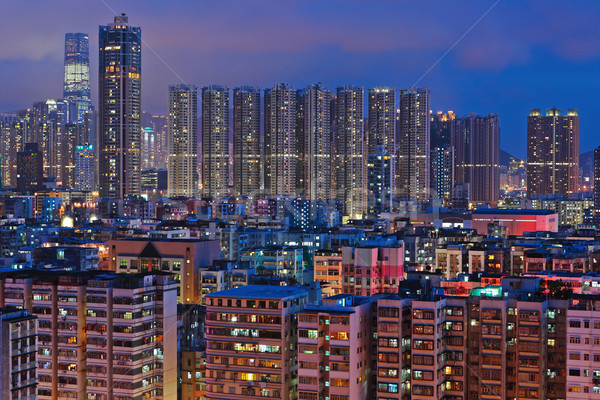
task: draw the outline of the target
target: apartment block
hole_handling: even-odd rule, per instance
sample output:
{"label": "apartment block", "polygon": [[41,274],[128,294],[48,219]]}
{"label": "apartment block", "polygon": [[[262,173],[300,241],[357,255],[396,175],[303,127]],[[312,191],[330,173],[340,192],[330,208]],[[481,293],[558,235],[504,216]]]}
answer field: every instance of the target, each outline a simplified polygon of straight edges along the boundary
{"label": "apartment block", "polygon": [[178,284],[177,290],[178,302],[185,304],[199,303],[201,299],[201,292],[200,279],[201,269],[210,266],[214,260],[220,259],[219,241],[214,240],[184,239],[133,239],[113,240],[109,241],[109,257],[108,270],[120,273],[142,273],[152,271],[159,271],[172,273]]}
{"label": "apartment block", "polygon": [[270,397],[285,400],[296,399],[298,395],[298,355],[296,331],[297,315],[308,301],[308,293],[299,287],[289,286],[261,286],[249,285],[206,295],[206,374],[206,399],[246,399]]}
{"label": "apartment block", "polygon": [[376,334],[377,341],[373,343],[372,348],[373,363],[372,369],[377,385],[375,389],[376,395],[371,396],[381,400],[410,399],[411,375],[411,343],[412,331],[411,326],[412,312],[410,307],[412,300],[399,298],[394,295],[387,295],[377,299],[376,318]]}
{"label": "apartment block", "polygon": [[177,337],[175,329],[177,325],[176,286],[168,274],[158,272],[133,275],[115,275],[104,272],[67,273],[36,270],[32,271],[7,273],[0,277],[0,307],[12,306],[26,309],[38,318],[38,399],[60,399],[131,400],[138,398],[173,400],[177,399]]}
{"label": "apartment block", "polygon": [[323,398],[334,400],[359,400],[368,398],[370,393],[371,365],[371,298],[342,294],[323,299],[322,305],[308,305],[298,315],[298,375],[299,379],[298,390],[298,400],[315,400]]}
{"label": "apartment block", "polygon": [[29,400],[36,399],[37,389],[37,324],[36,317],[28,311],[14,308],[2,308],[0,312],[0,398],[15,400]]}
{"label": "apartment block", "polygon": [[379,293],[397,293],[400,281],[404,279],[403,245],[401,244],[394,247],[376,247],[372,246],[362,247],[342,247],[342,289],[344,294],[355,294],[358,296],[369,296]]}
{"label": "apartment block", "polygon": [[328,297],[342,293],[342,252],[338,250],[316,250],[314,258],[314,281],[320,283],[324,296]]}

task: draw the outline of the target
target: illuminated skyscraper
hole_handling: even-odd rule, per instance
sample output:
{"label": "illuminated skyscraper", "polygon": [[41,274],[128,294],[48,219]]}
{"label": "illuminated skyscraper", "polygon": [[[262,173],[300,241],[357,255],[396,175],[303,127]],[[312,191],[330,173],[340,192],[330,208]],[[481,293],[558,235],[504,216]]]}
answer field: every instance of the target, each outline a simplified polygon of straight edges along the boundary
{"label": "illuminated skyscraper", "polygon": [[303,148],[297,149],[303,153],[304,169],[305,194],[308,199],[328,201],[331,197],[331,107],[332,93],[324,86],[319,84],[307,87],[304,97],[304,139]]}
{"label": "illuminated skyscraper", "polygon": [[594,189],[593,194],[595,219],[596,223],[600,223],[600,147],[597,147],[594,151]]}
{"label": "illuminated skyscraper", "polygon": [[23,151],[19,151],[17,154],[17,192],[24,194],[35,194],[36,191],[42,188],[43,175],[42,152],[38,150],[38,143],[26,143]]}
{"label": "illuminated skyscraper", "polygon": [[90,108],[90,88],[89,65],[89,42],[88,35],[84,33],[67,33],[65,37],[64,72],[64,82],[63,97],[69,104],[67,122],[75,124],[84,122],[85,114]]}
{"label": "illuminated skyscraper", "polygon": [[260,129],[260,104],[261,94],[259,88],[243,86],[243,87],[234,89],[233,122],[233,130],[234,152],[233,160],[234,164],[233,177],[235,193],[238,195],[258,195],[261,187],[261,152]]}
{"label": "illuminated skyscraper", "polygon": [[578,192],[579,168],[579,119],[577,110],[568,110],[567,115],[562,116],[560,110],[555,108],[546,110],[546,116],[541,115],[540,109],[532,109],[527,120],[527,192],[528,196],[543,194],[561,194],[565,196],[569,194]]}
{"label": "illuminated skyscraper", "polygon": [[400,111],[397,142],[398,146],[397,164],[398,172],[398,195],[403,198],[412,200],[423,201],[429,199],[430,179],[430,91],[426,88],[411,88],[400,91]]}
{"label": "illuminated skyscraper", "polygon": [[95,173],[95,150],[93,144],[83,144],[75,147],[74,162],[75,166],[73,190],[90,191],[94,189]]}
{"label": "illuminated skyscraper", "polygon": [[213,85],[202,88],[202,176],[203,196],[215,198],[219,198],[228,194],[229,180],[229,90],[226,86]]}
{"label": "illuminated skyscraper", "polygon": [[379,146],[384,146],[384,152],[390,154],[394,154],[396,149],[396,89],[393,87],[378,87],[369,89],[368,94],[368,128],[367,132],[368,148],[368,154],[375,154],[379,152]]}
{"label": "illuminated skyscraper", "polygon": [[432,150],[436,148],[448,148],[451,144],[451,128],[452,122],[456,117],[453,111],[449,111],[446,113],[439,111],[436,113],[430,112],[431,121],[430,132],[430,145]]}
{"label": "illuminated skyscraper", "polygon": [[335,168],[336,199],[342,202],[344,209],[344,214],[352,218],[362,218],[366,212],[365,175],[365,157],[364,110],[364,88],[360,86],[346,86],[337,88],[335,111]]}
{"label": "illuminated skyscraper", "polygon": [[114,18],[114,23],[99,28],[99,152],[100,194],[105,197],[122,198],[128,195],[139,195],[141,182],[141,126],[140,122],[141,108],[141,28],[128,25],[128,17],[123,14]]}
{"label": "illuminated skyscraper", "polygon": [[264,113],[265,121],[265,192],[268,196],[283,195],[296,195],[296,190],[297,144],[296,132],[297,112],[296,90],[285,84],[276,85],[271,89],[265,90],[265,109]]}
{"label": "illuminated skyscraper", "polygon": [[368,215],[372,218],[379,218],[380,214],[386,212],[391,212],[392,208],[393,185],[394,173],[393,164],[391,155],[385,152],[385,146],[379,145],[376,153],[368,155],[367,170],[367,197]]}
{"label": "illuminated skyscraper", "polygon": [[150,127],[143,127],[141,135],[142,140],[141,147],[141,165],[142,171],[150,169],[155,165],[155,160],[156,148],[155,135],[153,129]]}
{"label": "illuminated skyscraper", "polygon": [[485,116],[478,116],[472,113],[471,115],[455,119],[452,124],[452,144],[455,154],[455,183],[460,184],[469,183],[469,198],[471,203],[482,203],[496,205],[499,198],[499,188],[500,164],[499,160],[500,144],[500,126],[498,114],[489,114]]}
{"label": "illuminated skyscraper", "polygon": [[431,175],[430,179],[431,185],[431,198],[442,199],[447,202],[452,199],[452,193],[454,182],[454,148],[450,146],[451,147],[441,148],[437,147],[431,150],[431,170],[430,168]]}
{"label": "illuminated skyscraper", "polygon": [[198,190],[197,166],[198,162],[197,147],[197,88],[192,85],[181,84],[176,86],[169,86],[169,136],[168,179],[168,190],[170,196],[196,197]]}

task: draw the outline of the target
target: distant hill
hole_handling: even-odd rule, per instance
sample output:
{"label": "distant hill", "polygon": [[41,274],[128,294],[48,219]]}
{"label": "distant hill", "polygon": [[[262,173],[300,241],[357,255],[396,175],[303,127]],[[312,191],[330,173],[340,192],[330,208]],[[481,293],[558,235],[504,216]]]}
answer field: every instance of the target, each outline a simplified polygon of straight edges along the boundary
{"label": "distant hill", "polygon": [[587,165],[593,168],[594,149],[580,154],[580,158],[579,160],[580,166]]}
{"label": "distant hill", "polygon": [[517,160],[519,159],[515,157],[506,151],[501,149],[500,150],[500,155],[499,153],[500,161],[500,165],[508,166],[511,160]]}

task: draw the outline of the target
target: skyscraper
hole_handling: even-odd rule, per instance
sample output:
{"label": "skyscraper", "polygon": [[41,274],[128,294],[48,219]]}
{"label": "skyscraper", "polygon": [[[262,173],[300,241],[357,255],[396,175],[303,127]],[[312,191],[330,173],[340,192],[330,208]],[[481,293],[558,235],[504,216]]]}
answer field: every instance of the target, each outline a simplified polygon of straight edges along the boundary
{"label": "skyscraper", "polygon": [[203,195],[207,197],[219,198],[228,194],[229,180],[229,89],[225,86],[213,85],[202,88],[202,177]]}
{"label": "skyscraper", "polygon": [[448,148],[451,144],[451,130],[452,122],[456,117],[453,111],[449,111],[446,113],[439,111],[436,113],[430,112],[431,119],[430,134],[430,145],[432,150],[436,148]]}
{"label": "skyscraper", "polygon": [[198,189],[197,166],[198,162],[197,147],[197,89],[194,85],[181,84],[176,86],[169,86],[169,136],[168,181],[169,196],[196,197]]}
{"label": "skyscraper", "polygon": [[83,144],[75,147],[74,160],[74,164],[75,168],[74,173],[74,180],[73,189],[83,191],[90,191],[94,188],[95,172],[95,147],[91,144]]}
{"label": "skyscraper", "polygon": [[272,89],[265,90],[265,108],[264,112],[265,122],[265,171],[265,194],[269,196],[282,195],[296,195],[296,187],[297,148],[296,131],[296,90],[285,84],[275,84]]}
{"label": "skyscraper", "polygon": [[500,144],[500,126],[498,114],[489,114],[485,116],[478,116],[473,114],[455,119],[452,125],[452,145],[455,150],[455,183],[460,184],[469,183],[469,198],[471,203],[485,203],[495,205],[499,198],[499,188],[500,164],[499,160]]}
{"label": "skyscraper", "polygon": [[437,147],[432,150],[430,158],[431,160],[431,194],[432,198],[441,199],[445,201],[448,201],[452,199],[455,169],[454,160],[454,148],[450,146],[451,147],[441,148]]}
{"label": "skyscraper", "polygon": [[324,86],[317,84],[308,87],[305,92],[304,101],[304,147],[298,150],[303,153],[304,167],[305,194],[308,199],[328,201],[331,197],[331,103],[332,93]]}
{"label": "skyscraper", "polygon": [[156,150],[155,135],[153,129],[150,127],[143,127],[141,134],[141,167],[142,171],[150,169],[155,165],[155,158]]}
{"label": "skyscraper", "polygon": [[100,195],[105,197],[122,198],[128,195],[140,195],[141,167],[140,162],[141,154],[141,127],[140,123],[141,107],[141,28],[129,26],[128,17],[123,14],[114,18],[114,23],[99,28],[99,150]]}
{"label": "skyscraper", "polygon": [[234,150],[233,161],[234,165],[233,174],[234,190],[237,195],[246,196],[250,195],[256,196],[260,193],[261,185],[261,167],[260,110],[261,93],[259,88],[255,87],[243,86],[244,87],[234,89],[233,122],[233,132]]}
{"label": "skyscraper", "polygon": [[527,192],[528,196],[543,194],[560,194],[564,196],[578,191],[579,169],[579,119],[577,110],[571,109],[567,111],[567,115],[562,116],[560,110],[553,108],[547,110],[545,116],[541,115],[540,109],[532,109],[527,120]]}
{"label": "skyscraper", "polygon": [[65,38],[64,71],[64,78],[63,99],[67,101],[69,106],[68,110],[67,119],[68,123],[76,124],[84,122],[85,114],[90,108],[90,94],[89,61],[89,42],[88,35],[84,33],[66,33]]}
{"label": "skyscraper", "polygon": [[38,190],[42,188],[43,174],[43,163],[41,150],[39,151],[37,143],[26,143],[23,151],[19,151],[17,154],[17,192],[24,194],[33,194]]}
{"label": "skyscraper", "polygon": [[594,216],[596,223],[600,223],[600,147],[594,149],[594,189],[593,193],[594,207]]}
{"label": "skyscraper", "polygon": [[378,87],[369,89],[368,94],[368,127],[367,131],[368,149],[368,154],[374,154],[378,153],[378,146],[384,146],[384,152],[390,154],[394,154],[396,149],[396,89],[393,87]]}
{"label": "skyscraper", "polygon": [[335,111],[335,124],[336,128],[335,135],[335,171],[336,199],[342,202],[344,209],[344,214],[352,218],[360,218],[364,216],[366,207],[365,180],[365,152],[364,117],[364,88],[360,86],[346,86],[337,88]]}
{"label": "skyscraper", "polygon": [[379,145],[376,153],[368,155],[367,168],[367,210],[369,217],[378,219],[381,213],[392,211],[392,204],[394,171],[392,157],[391,155],[385,152],[385,146]]}
{"label": "skyscraper", "polygon": [[62,157],[64,146],[69,147],[69,141],[73,138],[72,134],[66,134],[67,110],[67,102],[59,99],[47,99],[49,100],[33,103],[32,115],[33,142],[37,142],[43,154],[44,176],[61,182],[64,171],[62,163],[70,161]]}
{"label": "skyscraper", "polygon": [[430,180],[430,119],[429,115],[430,105],[430,92],[428,88],[411,88],[400,91],[400,111],[397,142],[398,146],[398,186],[397,190],[400,197],[412,200],[423,201],[429,198]]}
{"label": "skyscraper", "polygon": [[17,187],[17,153],[22,150],[24,143],[24,139],[27,128],[27,123],[16,114],[10,113],[0,114],[0,130],[2,147],[0,150],[1,186],[8,186]]}

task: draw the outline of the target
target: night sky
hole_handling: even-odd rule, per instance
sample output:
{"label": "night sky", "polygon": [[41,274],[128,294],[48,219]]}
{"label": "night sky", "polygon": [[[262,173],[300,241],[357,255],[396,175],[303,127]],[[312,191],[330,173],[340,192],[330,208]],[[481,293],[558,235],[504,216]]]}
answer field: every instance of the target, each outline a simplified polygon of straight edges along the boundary
{"label": "night sky", "polygon": [[[200,86],[211,84],[271,86],[274,82],[288,82],[299,88],[311,83],[323,82],[333,89],[338,85],[355,84],[366,86],[387,85],[403,88],[412,86],[497,0],[448,1],[262,0],[165,1],[161,0],[105,0],[117,13],[126,12],[132,25],[142,26],[143,50],[143,109],[153,113],[166,113],[167,85],[183,81]],[[529,108],[578,108],[580,113],[581,153],[600,145],[597,123],[600,83],[600,1],[541,1],[501,0],[418,85],[431,88],[432,110],[452,110],[458,113],[500,113],[502,147],[517,156],[526,156],[526,118]],[[92,74],[92,94],[96,104],[97,45],[98,25],[112,22],[113,14],[101,0],[42,1],[2,0],[0,7],[0,112],[29,107],[34,101],[62,97],[62,81],[64,33],[83,32],[90,34]],[[146,46],[151,47],[165,62],[160,61]]]}

